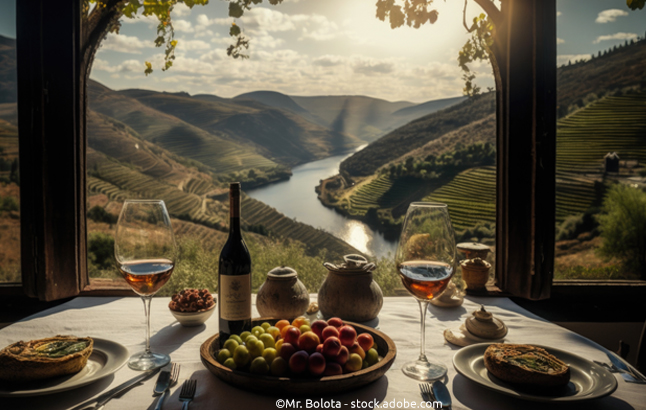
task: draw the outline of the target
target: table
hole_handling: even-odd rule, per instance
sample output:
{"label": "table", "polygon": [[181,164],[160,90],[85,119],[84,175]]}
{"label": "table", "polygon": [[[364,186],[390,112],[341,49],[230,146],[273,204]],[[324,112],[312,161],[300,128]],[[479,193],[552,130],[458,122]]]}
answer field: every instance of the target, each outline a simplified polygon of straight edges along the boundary
{"label": "table", "polygon": [[[531,343],[557,347],[592,360],[608,361],[603,348],[590,340],[547,321],[523,309],[507,298],[469,297],[461,307],[448,309],[430,306],[427,318],[426,350],[428,357],[448,365],[448,387],[454,399],[453,409],[521,409],[526,410],[547,408],[545,404],[522,401],[487,390],[456,373],[451,363],[452,356],[458,348],[446,343],[441,334],[444,329],[456,327],[481,304],[509,326],[508,343]],[[91,336],[113,340],[123,344],[132,352],[142,350],[145,324],[142,303],[139,298],[91,297],[79,297],[56,307],[46,310],[0,330],[0,347],[21,340],[30,340],[58,334],[72,334],[78,336]],[[203,342],[218,331],[217,313],[212,316],[203,327],[185,328],[179,325],[166,307],[170,298],[155,298],[152,302],[151,330],[153,350],[170,354],[173,360],[181,364],[180,383],[174,388],[164,404],[164,409],[180,409],[179,386],[184,379],[193,377],[198,380],[196,398],[191,404],[191,409],[276,409],[276,397],[262,396],[227,385],[208,372],[201,363],[199,349]],[[422,403],[417,382],[404,376],[400,369],[402,364],[417,358],[419,351],[419,307],[412,297],[386,297],[379,318],[378,328],[393,338],[398,350],[396,360],[385,376],[368,386],[349,393],[325,398],[339,400],[342,408],[351,409],[357,400],[387,402],[397,401]],[[0,399],[2,409],[68,409],[138,374],[125,366],[114,375],[81,389],[42,397]],[[549,409],[646,409],[646,386],[626,383],[617,375],[619,386],[614,394],[606,398],[574,404],[549,405]],[[106,405],[105,410],[126,409],[154,409],[152,393],[155,377]],[[299,400],[303,409],[308,408],[304,398]],[[311,399],[321,399],[313,390]]]}

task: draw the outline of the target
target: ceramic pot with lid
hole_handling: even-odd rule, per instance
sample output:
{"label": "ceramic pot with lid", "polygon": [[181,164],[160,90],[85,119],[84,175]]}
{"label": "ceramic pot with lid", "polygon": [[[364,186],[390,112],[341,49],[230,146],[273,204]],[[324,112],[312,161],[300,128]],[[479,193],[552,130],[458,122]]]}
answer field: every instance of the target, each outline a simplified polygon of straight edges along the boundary
{"label": "ceramic pot with lid", "polygon": [[261,317],[272,317],[286,319],[291,319],[303,315],[310,303],[309,294],[305,286],[298,278],[297,272],[293,269],[289,267],[276,267],[267,273],[267,278],[257,293],[256,304],[257,309]]}
{"label": "ceramic pot with lid", "polygon": [[383,293],[378,284],[374,281],[372,272],[377,266],[373,263],[369,263],[362,255],[345,255],[343,264],[337,265],[327,262],[323,264],[328,270],[328,274],[318,293],[318,299],[319,309],[325,318],[338,317],[344,320],[359,322],[371,320],[377,317],[383,305]]}

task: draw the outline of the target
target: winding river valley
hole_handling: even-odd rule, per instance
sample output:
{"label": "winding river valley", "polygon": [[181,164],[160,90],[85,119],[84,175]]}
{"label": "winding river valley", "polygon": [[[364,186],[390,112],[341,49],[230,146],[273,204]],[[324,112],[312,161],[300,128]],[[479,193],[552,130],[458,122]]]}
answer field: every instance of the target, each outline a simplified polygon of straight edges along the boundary
{"label": "winding river valley", "polygon": [[[372,229],[363,222],[348,218],[322,205],[318,199],[315,189],[320,180],[337,174],[340,162],[354,152],[352,152],[300,165],[292,169],[293,175],[289,180],[252,190],[247,192],[249,196],[263,202],[289,217],[294,218],[299,221],[327,231],[340,238],[359,250],[373,256],[381,257],[394,254],[397,242],[386,240],[382,234]],[[357,151],[365,147],[361,146]]]}

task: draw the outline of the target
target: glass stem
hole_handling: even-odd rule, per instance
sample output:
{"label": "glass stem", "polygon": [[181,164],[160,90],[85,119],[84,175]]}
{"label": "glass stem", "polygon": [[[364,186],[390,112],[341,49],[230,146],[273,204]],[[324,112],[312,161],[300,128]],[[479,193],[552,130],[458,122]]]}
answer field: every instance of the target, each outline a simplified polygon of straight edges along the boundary
{"label": "glass stem", "polygon": [[425,354],[425,321],[427,309],[429,302],[425,301],[418,300],[419,305],[420,309],[421,319],[420,344],[420,355],[417,361],[428,362],[427,358]]}
{"label": "glass stem", "polygon": [[142,296],[142,300],[144,305],[144,310],[146,317],[146,332],[145,355],[150,355],[151,351],[150,348],[150,308],[151,304],[152,296]]}

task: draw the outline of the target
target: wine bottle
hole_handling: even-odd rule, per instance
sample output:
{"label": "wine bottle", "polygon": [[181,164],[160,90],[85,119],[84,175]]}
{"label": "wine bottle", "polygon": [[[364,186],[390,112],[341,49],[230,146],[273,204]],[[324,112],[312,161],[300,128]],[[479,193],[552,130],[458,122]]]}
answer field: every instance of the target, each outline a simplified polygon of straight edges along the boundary
{"label": "wine bottle", "polygon": [[219,340],[221,349],[231,334],[239,334],[246,330],[251,330],[251,260],[249,252],[241,233],[240,220],[241,209],[240,182],[230,183],[230,217],[229,236],[220,254],[218,278],[219,279],[218,294],[219,318]]}

